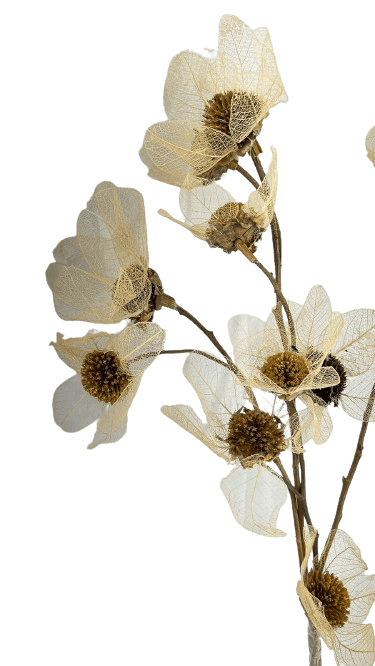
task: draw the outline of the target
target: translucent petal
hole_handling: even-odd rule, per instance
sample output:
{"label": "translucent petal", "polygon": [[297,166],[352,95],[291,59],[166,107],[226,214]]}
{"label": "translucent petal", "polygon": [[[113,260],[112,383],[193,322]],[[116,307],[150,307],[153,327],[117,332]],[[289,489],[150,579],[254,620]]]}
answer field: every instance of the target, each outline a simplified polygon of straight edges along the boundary
{"label": "translucent petal", "polygon": [[193,226],[187,223],[180,221],[172,216],[166,211],[163,209],[159,209],[158,212],[161,216],[165,217],[173,221],[187,229],[192,232],[195,236],[201,240],[206,240],[206,232],[207,228],[206,224],[197,225]]}
{"label": "translucent petal", "polygon": [[350,598],[350,605],[348,621],[352,623],[362,623],[366,618],[375,600],[375,575],[369,576],[363,575],[359,575],[354,578],[345,584],[347,588]]}
{"label": "translucent petal", "polygon": [[166,79],[164,91],[164,106],[168,119],[188,119],[197,122],[201,121],[206,101],[212,97],[216,91],[213,85],[212,74],[210,75],[213,65],[211,59],[190,51],[184,51],[175,56],[170,63]]}
{"label": "translucent petal", "polygon": [[375,406],[373,402],[371,409],[368,404],[371,392],[375,383],[375,366],[366,372],[353,378],[349,377],[344,391],[340,397],[340,403],[346,413],[358,420],[375,421]]}
{"label": "translucent petal", "polygon": [[233,413],[242,407],[245,397],[245,390],[232,371],[199,354],[189,354],[185,362],[183,370],[185,376],[196,391],[200,400],[207,419],[209,429],[213,437],[225,439],[227,435],[227,425]]}
{"label": "translucent petal", "polygon": [[272,220],[274,213],[274,209],[277,190],[277,156],[275,148],[271,146],[272,158],[268,171],[259,188],[250,194],[249,198],[243,209],[261,229],[265,230]]}
{"label": "translucent petal", "polygon": [[279,512],[287,497],[287,488],[283,481],[271,471],[268,467],[256,465],[245,469],[240,465],[221,481],[221,487],[235,518],[239,524],[248,530],[264,536],[285,536],[285,533],[276,527]]}
{"label": "translucent petal", "polygon": [[85,391],[82,385],[80,375],[75,375],[64,382],[55,391],[53,399],[53,412],[55,421],[65,432],[75,432],[84,428],[92,423],[103,415],[106,409],[106,404],[98,400]]}
{"label": "translucent petal", "polygon": [[307,405],[307,409],[299,411],[299,418],[303,444],[307,443],[311,438],[317,444],[322,444],[328,440],[333,430],[333,426],[329,411],[326,407],[315,402],[306,394],[301,394],[297,397]]}
{"label": "translucent petal", "polygon": [[325,560],[324,571],[328,571],[336,576],[346,585],[349,581],[362,574],[368,568],[363,560],[359,549],[349,535],[341,530],[337,530],[330,533],[329,538],[333,535],[333,540]]}
{"label": "translucent petal", "polygon": [[128,367],[132,375],[143,373],[146,369],[152,363],[163,348],[165,340],[165,331],[153,322],[129,325],[113,338],[112,344],[113,350],[117,352],[124,367]]}
{"label": "translucent petal", "polygon": [[231,61],[235,66],[235,70],[231,69],[226,81],[227,89],[238,90],[248,90],[257,94],[265,103],[268,109],[280,102],[284,102],[288,99],[279,74],[268,30],[264,28],[253,30],[236,17],[231,15],[224,15],[220,21],[219,30],[219,43],[218,56],[223,61]]}
{"label": "translucent petal", "polygon": [[332,354],[338,358],[343,364],[348,375],[353,376],[358,375],[366,371],[373,363],[375,359],[375,310],[360,309],[358,310],[353,310],[342,315],[344,320],[344,324],[341,333],[332,348]]}
{"label": "translucent petal", "polygon": [[236,364],[246,377],[253,375],[257,368],[259,354],[259,350],[263,344],[265,327],[265,323],[258,318],[248,315],[236,315],[229,320],[228,325],[228,330],[232,345]]}
{"label": "translucent petal", "polygon": [[89,444],[87,448],[92,449],[100,444],[107,443],[112,443],[117,441],[126,433],[127,425],[127,417],[128,411],[138,389],[142,377],[140,376],[134,378],[116,402],[108,408],[98,422],[96,432],[93,441]]}
{"label": "translucent petal", "polygon": [[89,267],[83,255],[78,243],[77,237],[76,236],[70,237],[63,240],[57,245],[53,252],[56,262],[67,265],[74,265],[83,270],[88,270]]}
{"label": "translucent petal", "polygon": [[372,666],[375,659],[375,642],[373,628],[371,624],[365,625],[352,624],[348,622],[342,628],[336,629],[336,640],[334,648],[336,661],[337,665],[343,664],[346,666]]}
{"label": "translucent petal", "polygon": [[234,198],[223,188],[214,182],[206,186],[196,187],[190,190],[181,189],[180,194],[180,206],[185,218],[186,225],[193,226],[207,224],[208,221],[216,211],[227,203],[235,203]]}
{"label": "translucent petal", "polygon": [[57,339],[56,343],[52,342],[50,344],[54,347],[56,352],[62,361],[79,373],[84,359],[87,354],[97,348],[104,350],[106,350],[108,341],[110,337],[108,333],[103,333],[99,334],[95,333],[89,332],[84,337],[70,338],[64,340],[62,333],[57,333]]}
{"label": "translucent petal", "polygon": [[180,405],[164,406],[161,409],[162,413],[174,421],[180,426],[204,443],[209,448],[216,454],[228,462],[231,461],[230,457],[227,452],[228,448],[223,442],[221,445],[220,441],[213,438],[207,425],[202,422],[190,406],[178,404]]}
{"label": "translucent petal", "polygon": [[322,286],[318,285],[313,287],[310,291],[299,315],[295,322],[296,332],[298,337],[299,343],[302,347],[299,351],[306,351],[312,349],[321,349],[322,343],[326,336],[327,328],[332,316],[332,311],[330,301],[326,292]]}

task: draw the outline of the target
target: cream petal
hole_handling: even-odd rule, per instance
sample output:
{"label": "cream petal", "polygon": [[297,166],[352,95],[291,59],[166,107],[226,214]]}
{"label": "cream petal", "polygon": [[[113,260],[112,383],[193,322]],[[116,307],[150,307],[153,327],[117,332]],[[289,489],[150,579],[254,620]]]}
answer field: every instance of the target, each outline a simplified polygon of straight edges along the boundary
{"label": "cream petal", "polygon": [[83,270],[88,270],[89,267],[83,255],[78,243],[77,236],[73,237],[70,237],[63,240],[57,245],[53,252],[54,257],[57,263],[68,265],[74,265]]}
{"label": "cream petal", "polygon": [[274,214],[274,210],[277,188],[277,158],[276,149],[271,146],[272,158],[268,171],[259,188],[250,194],[249,198],[243,209],[262,230],[265,230],[272,220]]}
{"label": "cream petal", "polygon": [[212,360],[197,354],[189,354],[183,368],[183,373],[197,393],[205,413],[211,434],[216,438],[226,439],[227,433],[227,425],[233,413],[242,407],[245,399],[245,391],[233,372],[223,366],[216,363]]}
{"label": "cream petal", "polygon": [[86,272],[74,266],[65,266],[61,265],[55,278],[53,288],[54,301],[56,312],[62,319],[86,321],[97,323],[115,323],[121,321],[126,314],[120,310],[113,311],[112,296],[113,282],[98,275]]}
{"label": "cream petal", "polygon": [[117,442],[126,433],[127,425],[127,414],[133,400],[140,384],[141,376],[134,378],[116,402],[107,409],[98,422],[96,432],[93,441],[88,445],[87,449],[92,449],[101,444]]}
{"label": "cream petal", "polygon": [[375,359],[375,310],[360,309],[358,310],[353,310],[342,315],[344,322],[342,330],[332,349],[332,354],[338,358],[343,364],[348,375],[355,376],[365,372],[373,363]]}
{"label": "cream petal", "polygon": [[360,624],[365,620],[370,610],[372,605],[375,601],[375,575],[370,576],[362,575],[358,575],[345,584],[350,597],[349,622]]}
{"label": "cream petal", "polygon": [[259,28],[254,31],[234,15],[224,15],[221,19],[219,27],[219,40],[218,59],[235,65],[235,69],[230,68],[226,80],[227,90],[250,91],[256,93],[265,104],[267,109],[280,102],[286,102],[288,98],[279,74],[269,34],[267,28]]}
{"label": "cream petal", "polygon": [[213,438],[207,425],[202,422],[190,406],[180,404],[169,406],[166,405],[161,408],[162,413],[174,421],[181,427],[201,441],[216,454],[228,462],[232,460],[231,459],[227,452],[228,448],[225,444]]}
{"label": "cream petal", "polygon": [[371,392],[375,383],[375,366],[366,372],[353,378],[349,377],[344,391],[340,397],[340,403],[346,413],[358,420],[375,421],[375,403],[370,410],[368,405]]}
{"label": "cream petal", "polygon": [[82,364],[86,355],[96,349],[107,350],[107,346],[113,337],[106,333],[102,332],[89,331],[84,337],[70,338],[64,340],[61,333],[57,333],[57,339],[56,343],[52,342],[50,344],[54,347],[56,352],[62,361],[75,370],[79,375]]}
{"label": "cream petal", "polygon": [[180,225],[192,232],[195,236],[201,240],[206,240],[206,231],[207,227],[206,224],[198,225],[191,225],[187,223],[182,222],[171,216],[168,212],[163,209],[159,209],[158,212],[161,216],[165,217],[175,222]]}
{"label": "cream petal", "polygon": [[287,497],[287,489],[283,481],[266,466],[255,465],[245,469],[240,465],[221,481],[221,488],[229,504],[235,518],[239,524],[248,530],[264,536],[285,536],[285,533],[276,527],[279,512]]}
{"label": "cream petal", "polygon": [[333,427],[332,421],[328,410],[325,406],[318,404],[305,394],[301,394],[297,397],[307,405],[307,409],[302,410],[298,412],[300,424],[303,445],[311,439],[317,444],[321,444],[327,441],[332,433]]}
{"label": "cream petal", "polygon": [[[150,127],[146,132],[144,140],[144,149],[152,163],[164,173],[169,174],[176,172],[180,184],[182,185],[186,177],[190,172],[198,176],[213,168],[224,157],[237,150],[237,145],[227,134],[202,126],[195,126],[190,123],[170,120],[158,123]],[[174,184],[176,184],[176,176],[173,176]],[[140,157],[143,159],[144,151]]]}
{"label": "cream petal", "polygon": [[105,403],[101,402],[86,392],[82,385],[80,375],[75,375],[67,380],[56,389],[53,399],[53,412],[55,421],[65,432],[76,432],[86,427],[102,416],[105,411],[106,407]]}
{"label": "cream petal", "polygon": [[235,203],[235,199],[223,188],[214,182],[208,185],[194,188],[189,190],[181,188],[179,200],[181,209],[184,215],[186,224],[190,226],[202,225],[206,225],[210,218],[221,207],[228,203]]}
{"label": "cream petal", "polygon": [[366,137],[366,148],[368,152],[367,157],[371,160],[375,167],[375,125],[368,133]]}
{"label": "cream petal", "polygon": [[[170,184],[175,186],[182,187],[190,170],[189,165],[183,162],[178,156],[174,156],[170,151],[165,150],[165,160],[163,160],[163,151],[155,148],[152,140],[152,136],[146,132],[145,140],[144,144],[139,152],[139,156],[141,160],[148,168],[148,176],[156,180]],[[158,164],[154,164],[153,157],[155,153]],[[200,184],[197,180],[196,184]]]}
{"label": "cream petal", "polygon": [[326,292],[322,286],[318,285],[313,287],[310,291],[300,313],[295,322],[296,331],[301,349],[299,347],[299,352],[305,352],[311,349],[320,350],[327,336],[327,331],[332,315],[332,311],[330,301]]}
{"label": "cream petal", "polygon": [[235,361],[237,365],[246,378],[253,375],[256,372],[259,358],[259,351],[263,344],[265,328],[265,323],[258,318],[248,315],[236,315],[229,320],[228,325],[228,331],[233,348]]}
{"label": "cream petal", "polygon": [[372,666],[375,659],[375,640],[372,624],[364,625],[352,624],[348,622],[340,629],[336,629],[336,640],[334,648],[336,663],[338,665],[342,664],[346,666]]}
{"label": "cream petal", "polygon": [[124,367],[128,367],[131,375],[137,375],[144,372],[155,359],[163,348],[165,340],[165,331],[157,324],[153,322],[145,323],[131,324],[125,327],[113,340],[113,349],[117,352]]}
{"label": "cream petal", "polygon": [[361,552],[349,535],[341,530],[337,530],[330,533],[327,544],[333,533],[333,539],[326,557],[325,562],[324,570],[336,575],[345,585],[351,580],[360,575],[368,568],[361,557]]}
{"label": "cream petal", "polygon": [[173,120],[178,120],[187,119],[196,122],[201,122],[206,101],[214,95],[215,91],[213,84],[212,75],[211,71],[213,66],[212,59],[200,55],[191,51],[183,51],[174,57],[170,63],[166,79],[164,91],[164,106],[168,119]]}

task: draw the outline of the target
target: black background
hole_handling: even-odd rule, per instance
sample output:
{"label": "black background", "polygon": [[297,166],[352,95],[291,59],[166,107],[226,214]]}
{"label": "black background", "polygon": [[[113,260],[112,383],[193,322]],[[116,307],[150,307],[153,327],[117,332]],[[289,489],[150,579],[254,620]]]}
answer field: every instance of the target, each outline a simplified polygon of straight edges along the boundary
{"label": "black background", "polygon": [[[74,435],[64,434],[54,425],[49,404],[54,388],[72,373],[46,345],[44,358],[47,377],[45,401],[45,438],[64,469],[78,509],[84,505],[97,516],[99,531],[110,521],[115,530],[124,531],[134,572],[145,554],[139,543],[146,543],[151,561],[141,575],[145,606],[155,612],[159,595],[166,595],[173,631],[186,641],[185,628],[173,623],[172,609],[178,613],[191,603],[195,609],[188,624],[192,642],[209,624],[209,639],[204,632],[207,651],[212,637],[229,637],[236,656],[237,639],[242,639],[267,641],[264,663],[276,663],[286,639],[298,653],[291,663],[307,663],[305,624],[295,592],[298,570],[289,502],[281,511],[278,526],[288,532],[288,538],[269,540],[244,532],[233,518],[217,484],[229,469],[200,443],[160,414],[160,405],[177,402],[193,404],[198,409],[195,394],[180,373],[184,356],[162,356],[146,373],[129,416],[129,432],[122,441],[81,456],[94,433],[94,426]],[[157,216],[156,209],[162,206],[180,218],[177,202],[178,189],[149,179],[137,155],[146,127],[164,118],[161,100],[163,81],[170,56],[185,48],[216,47],[216,26],[221,11],[205,19],[193,12],[181,16],[177,7],[172,12],[173,29],[155,13],[116,30],[111,20],[106,26],[105,45],[101,43],[99,20],[96,33],[87,38],[87,48],[82,48],[81,33],[71,28],[68,48],[77,54],[75,66],[56,66],[60,97],[55,147],[62,160],[55,160],[58,202],[44,236],[51,249],[62,237],[74,234],[76,217],[101,179],[140,189],[145,198],[149,231],[150,265],[160,273],[165,290],[215,332],[226,349],[231,349],[225,326],[230,315],[245,311],[265,318],[274,302],[272,290],[264,276],[237,254],[228,256],[207,246],[173,223]],[[268,25],[290,103],[273,108],[260,137],[265,168],[270,158],[269,144],[277,146],[279,157],[279,183],[276,207],[283,234],[283,290],[291,299],[302,302],[313,283],[322,283],[329,292],[335,311],[374,305],[370,281],[374,249],[369,231],[374,223],[374,168],[366,158],[364,143],[366,132],[375,121],[370,86],[371,25],[365,17],[345,23],[320,23],[312,16],[289,25],[268,13],[237,11],[238,15],[253,27]],[[306,455],[309,511],[324,540],[335,510],[341,476],[349,468],[360,424],[335,411],[333,438],[320,448],[309,442]],[[365,469],[371,462],[371,425],[362,462],[350,493],[341,526],[356,540],[371,568],[366,508],[369,496]],[[211,350],[208,340],[188,322],[166,308],[154,319],[167,330],[167,348],[194,347]],[[57,329],[67,336],[83,335],[90,325],[62,322],[54,314],[50,292],[43,283],[48,325],[47,342],[55,339]],[[239,175],[232,172],[220,182],[241,202],[247,199],[250,185]],[[265,266],[273,267],[268,233],[257,251]],[[251,160],[247,156],[241,163],[251,171]],[[139,34],[136,44],[129,35]],[[47,251],[45,265],[52,259]]]}

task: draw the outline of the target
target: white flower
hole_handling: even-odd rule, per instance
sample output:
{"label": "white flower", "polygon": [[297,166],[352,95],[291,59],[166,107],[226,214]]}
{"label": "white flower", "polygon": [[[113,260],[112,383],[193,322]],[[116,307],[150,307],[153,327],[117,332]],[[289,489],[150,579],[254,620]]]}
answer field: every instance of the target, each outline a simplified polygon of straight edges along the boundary
{"label": "white flower", "polygon": [[367,156],[373,163],[375,167],[375,125],[368,133],[366,137],[366,148],[368,152]]}
{"label": "white flower", "polygon": [[168,120],[154,125],[147,130],[140,154],[142,160],[149,168],[150,177],[178,186],[205,184],[214,179],[218,179],[229,168],[235,168],[238,157],[249,151],[261,129],[262,122],[273,106],[288,99],[279,74],[268,31],[265,27],[252,30],[237,17],[225,14],[220,21],[218,51],[216,57],[205,57],[190,51],[180,52],[170,63],[164,90],[164,105]]}
{"label": "white flower", "polygon": [[65,320],[80,320],[106,324],[118,322],[126,318],[139,318],[146,321],[152,318],[155,296],[162,293],[162,285],[155,271],[148,268],[148,253],[146,224],[143,197],[137,190],[126,188],[118,188],[111,182],[103,182],[98,185],[85,210],[80,213],[77,223],[77,235],[60,242],[54,251],[55,263],[50,264],[46,273],[47,281],[53,292],[56,313]]}
{"label": "white flower", "polygon": [[[291,438],[285,435],[285,428],[290,426],[289,422],[284,425],[279,418],[259,409],[249,409],[245,407],[246,391],[233,372],[212,360],[196,354],[190,354],[185,361],[183,372],[197,393],[208,422],[204,424],[189,405],[175,405],[162,407],[162,412],[200,440],[215,453],[228,462],[236,463],[235,469],[221,482],[221,486],[236,519],[242,526],[249,530],[265,536],[284,536],[283,532],[276,527],[277,515],[287,496],[287,489],[284,483],[265,463],[278,457],[282,451],[291,447]],[[301,451],[300,447],[292,449],[296,451]]]}
{"label": "white flower", "polygon": [[128,411],[138,389],[144,372],[164,347],[165,333],[156,323],[141,323],[128,325],[120,333],[112,334],[90,331],[82,338],[72,338],[64,340],[61,334],[57,333],[57,342],[52,344],[60,358],[77,373],[58,387],[53,397],[53,410],[56,423],[66,432],[76,432],[86,427],[98,419],[97,430],[93,440],[87,448],[95,448],[98,444],[118,441],[126,432]]}
{"label": "white flower", "polygon": [[297,592],[308,617],[329,648],[334,650],[337,665],[354,666],[371,666],[375,659],[375,642],[372,624],[362,625],[375,600],[375,576],[362,575],[368,569],[361,557],[360,551],[351,538],[341,530],[337,530],[330,534],[328,541],[332,540],[323,568],[314,568],[307,573],[307,564],[315,538],[316,532],[311,526],[305,529],[306,554],[301,567],[301,578],[297,586]]}
{"label": "white flower", "polygon": [[236,365],[241,370],[246,386],[254,387],[277,394],[286,400],[292,400],[304,392],[316,388],[331,386],[339,382],[339,376],[333,368],[326,368],[322,367],[326,349],[330,347],[332,332],[329,327],[317,340],[313,355],[310,349],[285,352],[274,315],[272,312],[266,322],[249,315],[238,315],[231,318],[228,323],[229,334],[233,345]]}
{"label": "white flower", "polygon": [[[375,371],[373,367],[375,359],[375,310],[365,309],[353,310],[342,314],[332,311],[330,300],[323,286],[314,286],[310,291],[303,306],[295,303],[289,303],[295,325],[297,350],[303,354],[320,353],[324,354],[322,368],[334,368],[340,377],[340,382],[334,385],[321,388],[313,388],[307,394],[298,396],[303,400],[314,417],[318,429],[318,424],[322,419],[322,428],[331,429],[329,412],[324,408],[330,404],[341,405],[346,412],[354,418],[362,420],[375,380]],[[370,409],[366,420],[375,420],[375,409]],[[329,344],[322,345],[322,340],[327,340]]]}
{"label": "white flower", "polygon": [[180,207],[184,217],[184,222],[179,221],[163,210],[159,210],[160,214],[176,222],[190,231],[197,237],[207,242],[212,247],[219,247],[228,253],[237,250],[236,241],[241,239],[252,252],[256,249],[254,243],[260,239],[262,233],[272,221],[275,203],[277,187],[277,165],[276,150],[272,148],[272,159],[268,172],[259,188],[250,194],[246,204],[238,203],[229,193],[214,182],[208,185],[180,190]]}

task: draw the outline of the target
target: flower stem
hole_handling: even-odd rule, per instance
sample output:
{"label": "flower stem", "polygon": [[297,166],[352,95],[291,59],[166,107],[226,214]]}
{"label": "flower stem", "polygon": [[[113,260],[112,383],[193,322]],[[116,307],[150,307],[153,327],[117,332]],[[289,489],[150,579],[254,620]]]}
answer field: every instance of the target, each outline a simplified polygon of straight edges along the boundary
{"label": "flower stem", "polygon": [[[287,317],[290,331],[292,347],[296,347],[296,335],[294,323],[288,304],[282,292],[279,284],[272,275],[247,247],[243,241],[237,239],[236,243],[236,247],[253,263],[267,276],[274,288],[274,290],[282,304]],[[280,323],[284,324],[282,317]],[[285,337],[281,334],[282,339]]]}
{"label": "flower stem", "polygon": [[342,517],[344,505],[348,491],[361,458],[364,447],[364,441],[368,425],[368,419],[373,407],[375,400],[375,383],[372,388],[364,414],[363,420],[356,448],[352,463],[348,473],[347,477],[342,476],[342,488],[339,499],[336,512],[328,539],[325,545],[319,565],[322,570],[323,568],[334,537],[334,530],[337,530]]}
{"label": "flower stem", "polygon": [[[243,379],[242,374],[226,351],[219,342],[213,332],[208,330],[203,324],[190,313],[176,303],[174,299],[164,294],[165,300],[163,305],[177,311],[181,315],[187,318],[194,324],[209,338],[212,343],[224,357],[228,363],[221,362],[221,364],[230,369],[240,380]],[[258,402],[250,386],[246,386],[246,391],[250,400],[255,408],[259,410]],[[210,356],[204,352],[198,352],[195,350],[184,350],[187,351],[195,351],[208,357]],[[210,357],[217,361],[219,360],[214,357]],[[168,353],[179,353],[172,351]]]}
{"label": "flower stem", "polygon": [[279,469],[282,475],[284,481],[288,488],[291,500],[294,523],[299,562],[299,566],[301,566],[304,557],[303,552],[303,536],[301,532],[299,520],[298,515],[298,499],[303,502],[303,498],[293,485],[292,485],[288,475],[279,458],[275,458],[274,462]]}
{"label": "flower stem", "polygon": [[313,624],[308,620],[308,636],[309,658],[309,666],[322,666],[321,649],[321,641],[318,633]]}
{"label": "flower stem", "polygon": [[236,170],[240,172],[257,190],[260,186],[260,184],[244,169],[237,163],[237,165]]}
{"label": "flower stem", "polygon": [[232,368],[229,368],[228,364],[223,361],[222,361],[214,356],[210,355],[209,353],[194,349],[181,349],[177,350],[163,350],[159,353],[160,355],[164,354],[168,354],[191,353],[195,353],[204,356],[229,369],[229,370]]}

